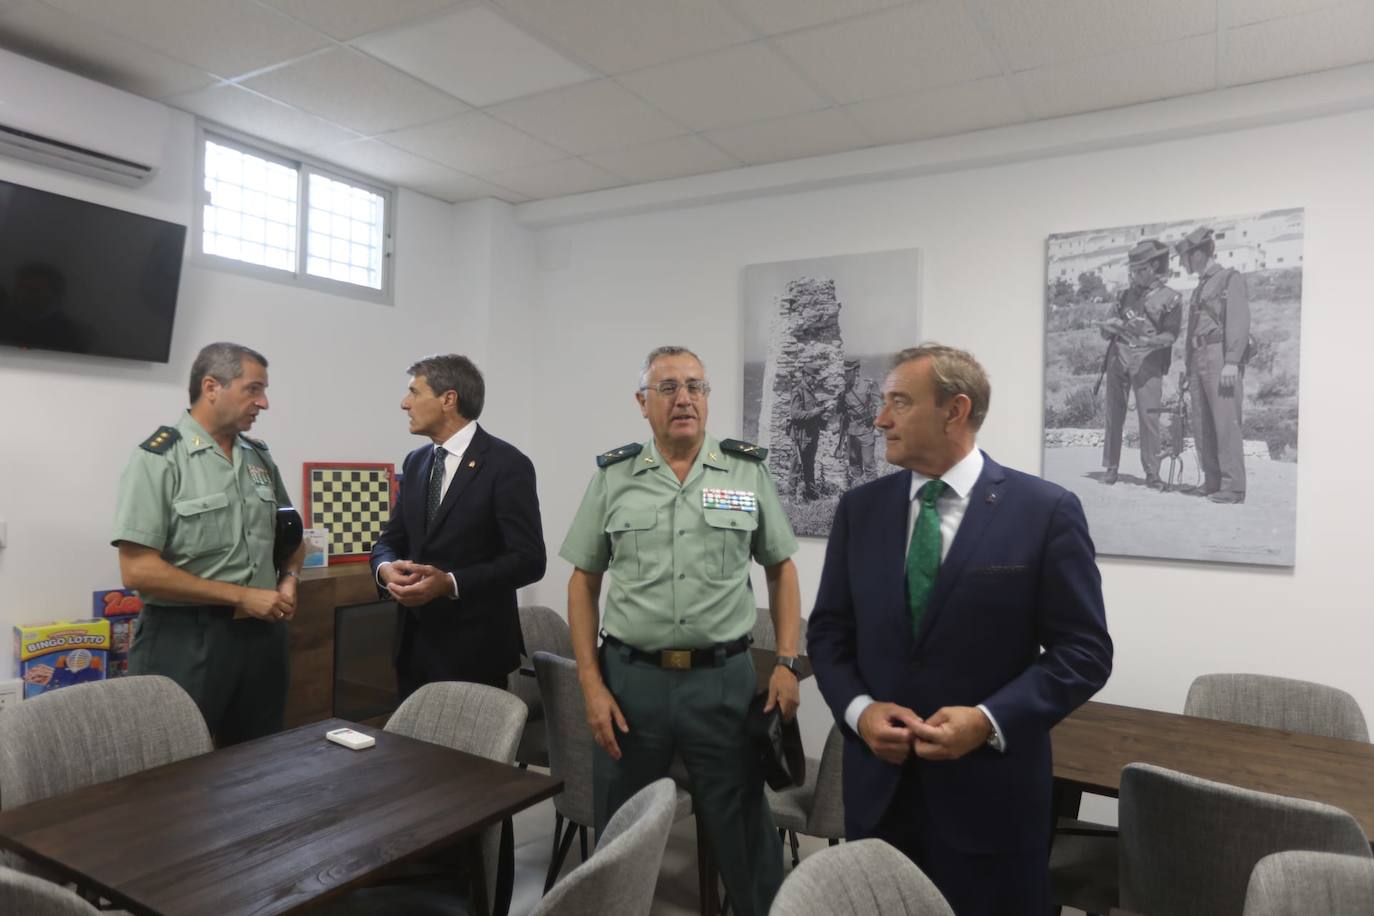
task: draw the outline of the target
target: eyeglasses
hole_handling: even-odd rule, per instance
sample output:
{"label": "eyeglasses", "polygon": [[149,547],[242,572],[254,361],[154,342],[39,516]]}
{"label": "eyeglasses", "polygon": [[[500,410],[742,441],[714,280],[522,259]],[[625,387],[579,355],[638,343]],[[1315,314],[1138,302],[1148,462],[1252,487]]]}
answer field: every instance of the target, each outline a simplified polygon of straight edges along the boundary
{"label": "eyeglasses", "polygon": [[[655,385],[641,387],[641,391],[653,390],[665,398],[673,398],[684,385],[674,380],[665,380]],[[684,384],[690,398],[694,400],[709,395],[711,389],[708,382],[701,380],[691,380]]]}

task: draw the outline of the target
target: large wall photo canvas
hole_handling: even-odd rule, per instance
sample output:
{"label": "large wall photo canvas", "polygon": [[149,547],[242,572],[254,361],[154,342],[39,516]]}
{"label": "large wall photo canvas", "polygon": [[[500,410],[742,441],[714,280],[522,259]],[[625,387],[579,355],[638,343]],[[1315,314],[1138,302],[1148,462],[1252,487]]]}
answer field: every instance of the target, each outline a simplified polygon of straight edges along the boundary
{"label": "large wall photo canvas", "polygon": [[1189,219],[1055,234],[1048,241],[1043,475],[1080,496],[1100,554],[1283,566],[1295,564],[1299,398],[1299,359],[1303,282],[1304,212],[1301,208]]}
{"label": "large wall photo canvas", "polygon": [[747,266],[743,277],[743,401],[744,437],[770,449],[767,462],[794,531],[800,536],[827,537],[839,496],[849,488],[888,473],[882,436],[872,426],[881,403],[881,389],[894,352],[916,344],[920,260],[917,249],[807,259]]}

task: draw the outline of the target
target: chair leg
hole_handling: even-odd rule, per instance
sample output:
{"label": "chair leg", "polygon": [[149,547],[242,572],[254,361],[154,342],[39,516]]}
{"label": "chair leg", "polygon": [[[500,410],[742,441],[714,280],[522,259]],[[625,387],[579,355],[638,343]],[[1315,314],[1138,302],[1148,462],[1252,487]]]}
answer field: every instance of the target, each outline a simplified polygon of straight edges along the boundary
{"label": "chair leg", "polygon": [[587,861],[589,855],[588,842],[588,829],[584,826],[579,826],[579,834],[581,858],[583,862]]}
{"label": "chair leg", "polygon": [[840,841],[838,838],[830,838],[828,841],[828,845],[832,847],[839,845]]}
{"label": "chair leg", "polygon": [[799,863],[799,845],[798,836],[795,830],[788,830],[792,860],[792,865],[795,869]]}
{"label": "chair leg", "polygon": [[568,821],[566,829],[561,838],[557,833],[555,837],[555,852],[547,874],[544,889],[545,895],[552,888],[561,870],[564,861],[571,846],[575,830],[577,826],[574,822]]}

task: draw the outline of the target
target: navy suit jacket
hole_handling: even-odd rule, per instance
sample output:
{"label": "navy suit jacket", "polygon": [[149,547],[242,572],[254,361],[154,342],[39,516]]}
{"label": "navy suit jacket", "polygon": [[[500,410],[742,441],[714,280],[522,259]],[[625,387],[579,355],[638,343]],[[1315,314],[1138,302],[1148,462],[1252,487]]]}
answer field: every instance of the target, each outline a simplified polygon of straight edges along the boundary
{"label": "navy suit jacket", "polygon": [[[970,853],[1003,853],[1047,848],[1052,784],[1050,728],[1101,688],[1110,673],[1112,656],[1095,554],[1081,506],[1074,494],[1045,480],[1002,467],[984,455],[985,463],[948,555],[939,570],[919,632],[913,635],[904,583],[911,473],[903,470],[855,489],[840,499],[830,537],[816,605],[808,626],[808,650],[823,696],[846,735],[843,776],[847,837],[871,836],[903,778],[917,779],[925,810],[951,848]],[[956,761],[891,765],[880,760],[843,722],[846,706],[859,694],[906,706],[924,718],[944,706],[986,704],[1008,742],[1005,754],[985,746]]]}
{"label": "navy suit jacket", "polygon": [[500,676],[517,668],[522,647],[515,589],[542,579],[547,562],[533,465],[522,452],[478,427],[429,529],[425,528],[425,505],[434,452],[432,444],[413,450],[404,461],[404,482],[388,522],[371,553],[373,574],[382,562],[407,559],[453,573],[458,587],[458,599],[441,598],[414,609],[399,605],[394,652],[397,660],[410,630],[412,651],[428,655],[431,670],[445,670],[449,679],[475,679],[476,674]]}

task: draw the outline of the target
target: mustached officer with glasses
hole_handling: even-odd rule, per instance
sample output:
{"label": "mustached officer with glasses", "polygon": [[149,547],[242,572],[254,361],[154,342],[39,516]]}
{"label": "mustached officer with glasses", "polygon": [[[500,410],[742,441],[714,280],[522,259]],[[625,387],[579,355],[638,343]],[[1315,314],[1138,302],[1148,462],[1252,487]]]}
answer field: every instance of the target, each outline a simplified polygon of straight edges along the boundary
{"label": "mustached officer with glasses", "polygon": [[[638,789],[666,775],[678,754],[690,773],[696,815],[716,854],[729,899],[739,916],[766,914],[782,878],[782,851],[764,795],[762,767],[746,733],[747,715],[757,682],[748,647],[757,609],[749,577],[751,558],[764,567],[780,658],[769,678],[768,705],[790,720],[798,704],[798,683],[792,667],[799,648],[800,598],[796,570],[790,558],[798,546],[764,461],[766,449],[736,440],[716,440],[705,432],[710,388],[701,361],[685,347],[659,347],[645,358],[636,399],[654,438],[603,453],[559,555],[576,567],[569,582],[569,620],[589,722],[599,749],[593,758],[597,829]],[[611,574],[603,619],[597,611],[605,573]],[[604,628],[604,643],[597,649],[598,628]]]}

